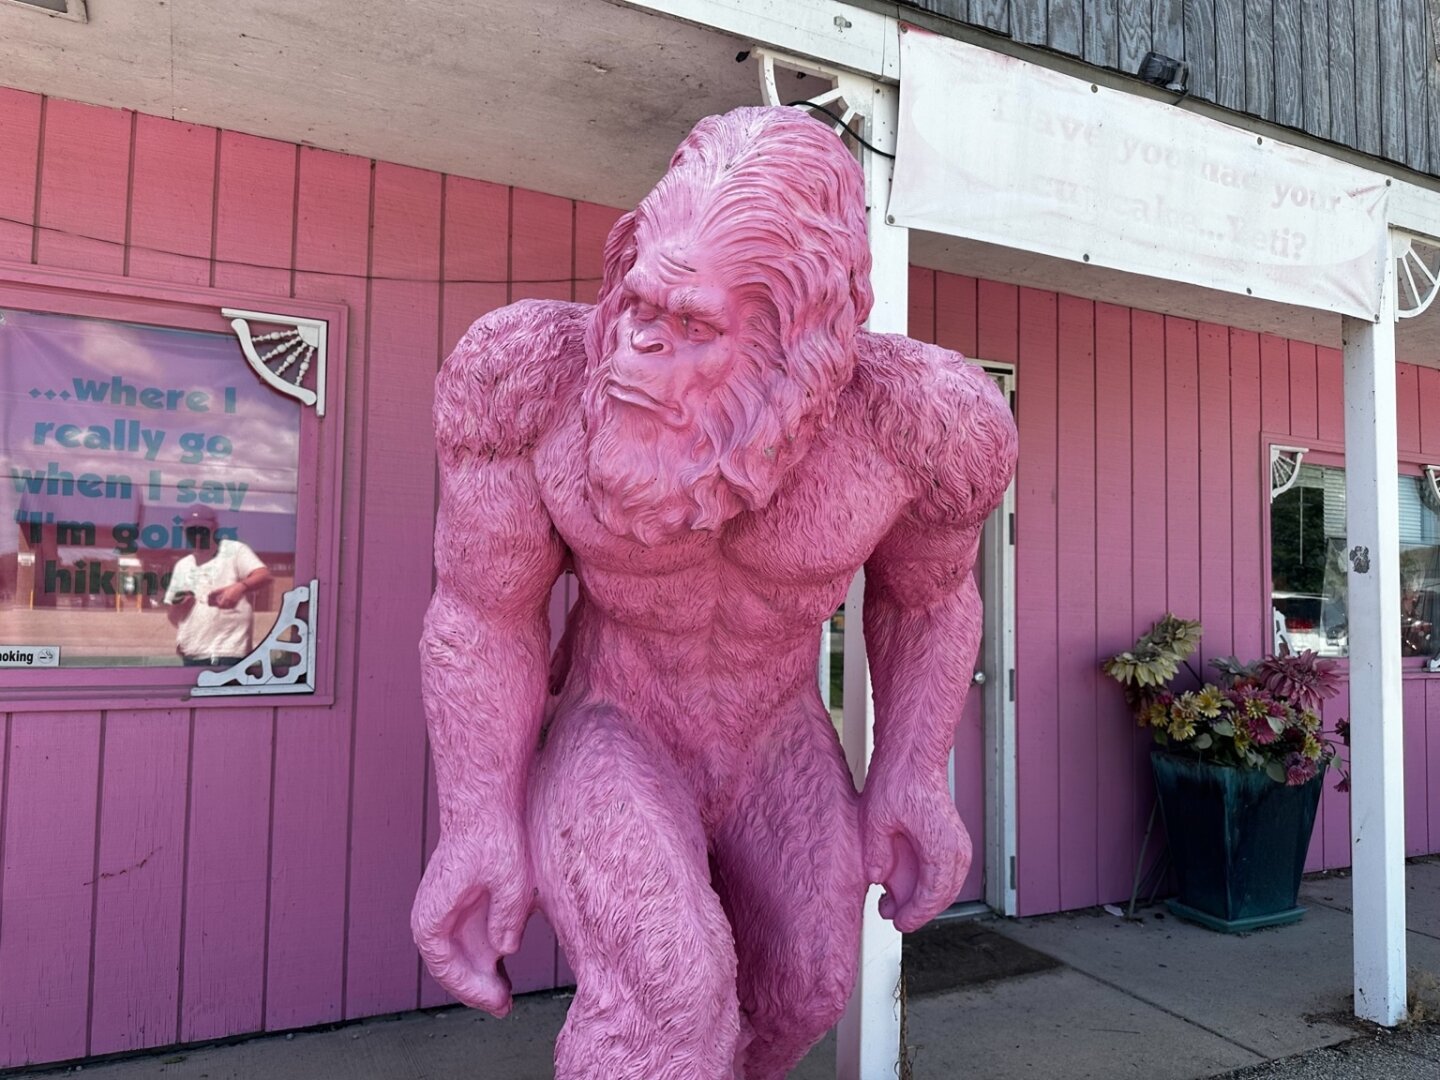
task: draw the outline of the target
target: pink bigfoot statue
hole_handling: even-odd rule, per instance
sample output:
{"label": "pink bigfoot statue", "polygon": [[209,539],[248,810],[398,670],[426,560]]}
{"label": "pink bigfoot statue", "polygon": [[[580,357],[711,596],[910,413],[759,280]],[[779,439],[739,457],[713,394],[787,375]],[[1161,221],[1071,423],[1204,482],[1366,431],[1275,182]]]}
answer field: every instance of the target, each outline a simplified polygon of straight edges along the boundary
{"label": "pink bigfoot statue", "polygon": [[[440,802],[441,837],[414,904],[413,933],[432,974],[463,1002],[503,1016],[512,1004],[502,965],[537,905],[551,919],[579,985],[555,1053],[561,1080],[780,1079],[839,1018],[853,985],[866,883],[883,883],[882,914],[908,932],[952,903],[970,866],[970,843],[947,786],[947,760],[979,644],[982,606],[971,574],[983,523],[1012,476],[1017,438],[1006,403],[981,370],[938,348],[858,329],[872,306],[861,169],[831,130],[795,110],[753,108],[703,120],[682,143],[660,183],[609,235],[599,304],[521,302],[482,318],[460,342],[438,378],[435,413],[443,482],[436,541],[438,580],[421,651]],[[865,628],[875,685],[876,745],[863,796],[856,793],[816,683],[819,631],[859,567],[867,569]],[[567,568],[577,575],[581,593],[553,658],[546,612],[552,585]]]}

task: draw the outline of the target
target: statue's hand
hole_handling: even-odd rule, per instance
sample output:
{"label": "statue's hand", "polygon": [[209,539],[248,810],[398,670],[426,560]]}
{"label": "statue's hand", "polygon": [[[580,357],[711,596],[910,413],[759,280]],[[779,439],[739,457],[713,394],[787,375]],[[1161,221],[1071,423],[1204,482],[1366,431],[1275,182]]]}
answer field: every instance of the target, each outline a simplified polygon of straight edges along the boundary
{"label": "statue's hand", "polygon": [[412,931],[419,950],[435,980],[463,1003],[502,1017],[511,1009],[511,986],[500,960],[518,949],[525,924],[534,906],[534,886],[523,841],[523,826],[516,822],[508,826],[487,826],[485,834],[444,835],[427,867],[412,909]]}
{"label": "statue's hand", "polygon": [[878,908],[881,916],[890,919],[901,932],[914,932],[955,901],[971,864],[971,840],[957,811],[943,773],[937,782],[921,778],[873,774],[867,779],[861,805],[863,857],[868,881],[886,887]]}

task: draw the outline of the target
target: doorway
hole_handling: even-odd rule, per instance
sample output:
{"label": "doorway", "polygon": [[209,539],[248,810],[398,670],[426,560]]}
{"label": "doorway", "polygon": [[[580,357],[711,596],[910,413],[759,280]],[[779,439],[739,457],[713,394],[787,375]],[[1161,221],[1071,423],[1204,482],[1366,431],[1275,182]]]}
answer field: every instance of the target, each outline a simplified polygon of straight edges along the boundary
{"label": "doorway", "polygon": [[[957,724],[949,768],[950,789],[973,844],[972,867],[952,913],[961,914],[987,909],[1009,915],[1016,912],[1015,849],[1015,616],[1014,597],[1015,509],[1013,483],[986,523],[974,572],[984,605],[983,642],[961,717]],[[820,692],[838,731],[842,729],[845,608],[843,604],[823,627],[818,675]],[[1015,376],[1014,365],[979,362],[1015,409]]]}

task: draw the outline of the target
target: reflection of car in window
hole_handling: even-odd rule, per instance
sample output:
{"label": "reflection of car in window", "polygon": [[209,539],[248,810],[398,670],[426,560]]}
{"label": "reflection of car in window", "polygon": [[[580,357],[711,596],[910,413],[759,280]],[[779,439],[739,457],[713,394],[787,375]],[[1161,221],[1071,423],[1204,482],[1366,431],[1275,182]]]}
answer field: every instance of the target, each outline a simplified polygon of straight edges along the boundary
{"label": "reflection of car in window", "polygon": [[1278,616],[1276,628],[1277,636],[1283,631],[1286,642],[1294,653],[1311,650],[1322,655],[1345,655],[1348,645],[1347,623],[1343,606],[1340,602],[1315,593],[1275,592],[1272,596],[1273,607]]}

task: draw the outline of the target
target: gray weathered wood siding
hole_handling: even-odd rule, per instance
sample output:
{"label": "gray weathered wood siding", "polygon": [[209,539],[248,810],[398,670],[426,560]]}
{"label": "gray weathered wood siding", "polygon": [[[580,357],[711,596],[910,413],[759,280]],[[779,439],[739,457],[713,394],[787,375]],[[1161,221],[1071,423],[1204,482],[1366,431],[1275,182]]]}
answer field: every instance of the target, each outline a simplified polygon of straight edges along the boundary
{"label": "gray weathered wood siding", "polygon": [[1100,67],[1134,73],[1146,51],[1154,51],[1188,62],[1192,95],[1440,177],[1440,0],[902,0],[902,4],[1070,55]]}

